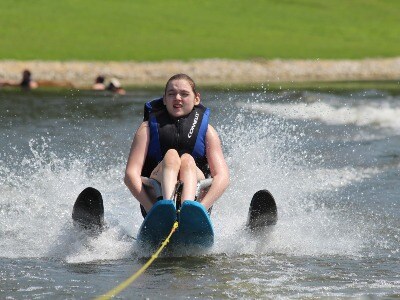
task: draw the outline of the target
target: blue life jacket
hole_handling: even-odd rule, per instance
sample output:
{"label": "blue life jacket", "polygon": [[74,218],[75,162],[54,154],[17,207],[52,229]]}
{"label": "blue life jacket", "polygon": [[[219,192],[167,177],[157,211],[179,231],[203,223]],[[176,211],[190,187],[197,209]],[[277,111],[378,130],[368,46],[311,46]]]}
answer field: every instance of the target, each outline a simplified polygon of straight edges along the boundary
{"label": "blue life jacket", "polygon": [[187,116],[181,117],[176,119],[170,116],[163,102],[163,97],[146,103],[144,109],[144,121],[148,121],[150,130],[150,140],[147,154],[142,171],[142,176],[150,177],[150,175],[159,162],[161,162],[166,153],[170,149],[175,149],[181,155],[188,152],[194,159],[196,164],[207,178],[209,174],[209,170],[206,155],[206,136],[208,125],[210,110],[202,105],[196,105],[193,109]]}

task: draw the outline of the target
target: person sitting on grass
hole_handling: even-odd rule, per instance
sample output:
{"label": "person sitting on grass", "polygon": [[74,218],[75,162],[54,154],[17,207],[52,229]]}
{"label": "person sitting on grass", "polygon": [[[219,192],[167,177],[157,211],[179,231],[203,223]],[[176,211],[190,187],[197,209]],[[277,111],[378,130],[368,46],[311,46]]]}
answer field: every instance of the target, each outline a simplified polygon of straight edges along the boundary
{"label": "person sitting on grass", "polygon": [[39,85],[38,84],[36,81],[32,80],[32,75],[30,71],[28,70],[24,70],[22,75],[22,79],[20,83],[21,88],[26,89],[34,89],[38,88]]}
{"label": "person sitting on grass", "polygon": [[105,90],[106,88],[104,81],[105,83],[105,77],[101,75],[100,75],[96,77],[95,82],[92,87],[92,90]]}
{"label": "person sitting on grass", "polygon": [[36,81],[32,80],[32,75],[30,71],[26,69],[26,70],[23,71],[21,81],[0,81],[0,86],[20,87],[25,90],[35,89],[39,87],[39,85]]}
{"label": "person sitting on grass", "polygon": [[120,83],[118,79],[112,78],[114,79],[111,79],[109,84],[106,89],[108,89],[107,90],[120,95],[125,95],[126,93],[126,91],[122,88]]}

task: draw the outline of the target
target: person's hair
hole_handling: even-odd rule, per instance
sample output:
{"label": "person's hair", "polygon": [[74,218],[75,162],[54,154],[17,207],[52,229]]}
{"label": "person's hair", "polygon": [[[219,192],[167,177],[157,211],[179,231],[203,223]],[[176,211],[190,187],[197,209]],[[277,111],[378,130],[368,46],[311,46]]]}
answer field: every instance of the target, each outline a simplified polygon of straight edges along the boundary
{"label": "person's hair", "polygon": [[30,86],[29,87],[31,80],[31,72],[27,69],[23,71],[22,75],[22,79],[20,83],[20,86],[24,88],[29,88]]}
{"label": "person's hair", "polygon": [[24,81],[25,80],[30,80],[31,76],[31,72],[30,71],[26,69],[25,71],[24,69],[22,76]]}
{"label": "person's hair", "polygon": [[174,80],[182,80],[182,79],[187,81],[190,85],[195,95],[196,93],[196,86],[194,80],[189,76],[185,74],[181,73],[180,73],[172,76],[167,82],[165,88],[164,95],[166,95],[167,89],[170,82]]}
{"label": "person's hair", "polygon": [[105,77],[100,75],[101,76],[96,77],[96,78],[95,82],[98,83],[104,83],[105,79]]}

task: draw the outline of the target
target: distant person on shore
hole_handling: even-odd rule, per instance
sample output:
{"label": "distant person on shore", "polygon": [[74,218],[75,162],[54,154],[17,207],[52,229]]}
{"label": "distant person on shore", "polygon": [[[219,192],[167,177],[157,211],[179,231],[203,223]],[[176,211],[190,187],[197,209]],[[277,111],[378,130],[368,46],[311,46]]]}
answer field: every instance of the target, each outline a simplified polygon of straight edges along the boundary
{"label": "distant person on shore", "polygon": [[23,71],[22,76],[22,80],[20,83],[21,88],[26,89],[35,89],[39,86],[37,82],[32,80],[32,75],[30,71],[26,69],[26,70]]}
{"label": "distant person on shore", "polygon": [[22,75],[22,79],[20,82],[14,81],[0,81],[0,86],[8,86],[15,87],[19,86],[23,89],[27,90],[34,89],[38,88],[39,85],[38,84],[36,81],[32,80],[32,75],[30,71],[26,69],[26,70],[23,71]]}
{"label": "distant person on shore", "polygon": [[106,89],[109,91],[110,91],[117,94],[124,95],[126,94],[126,92],[121,86],[120,82],[116,78],[112,78]]}
{"label": "distant person on shore", "polygon": [[105,83],[105,77],[101,75],[100,75],[96,77],[95,82],[92,87],[92,90],[105,90],[106,88],[104,81]]}

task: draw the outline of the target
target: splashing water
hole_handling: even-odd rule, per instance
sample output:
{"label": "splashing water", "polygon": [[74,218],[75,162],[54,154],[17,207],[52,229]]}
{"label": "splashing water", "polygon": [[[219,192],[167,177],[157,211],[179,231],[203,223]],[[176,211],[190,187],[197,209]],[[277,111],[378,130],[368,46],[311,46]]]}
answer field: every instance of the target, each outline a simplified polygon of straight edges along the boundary
{"label": "splashing water", "polygon": [[398,133],[400,130],[400,120],[398,117],[400,114],[400,108],[397,103],[394,105],[388,102],[378,103],[366,103],[361,100],[358,105],[352,107],[344,106],[337,107],[337,105],[321,102],[289,104],[287,103],[276,104],[266,103],[247,103],[241,102],[237,103],[238,107],[249,109],[280,116],[288,119],[311,120],[316,120],[333,125],[354,124],[360,126],[366,126],[368,125],[384,127],[395,129]]}
{"label": "splashing water", "polygon": [[[336,199],[336,190],[369,177],[377,172],[374,168],[366,169],[358,169],[347,167],[336,169],[327,169],[315,167],[321,163],[321,156],[311,157],[303,148],[304,141],[307,137],[303,129],[277,118],[265,115],[240,113],[236,118],[229,130],[222,129],[224,142],[229,145],[229,155],[228,159],[232,174],[231,188],[222,198],[214,216],[216,226],[220,239],[217,243],[217,251],[236,253],[270,253],[274,252],[299,255],[325,255],[329,254],[356,255],[362,251],[369,228],[362,221],[358,224],[353,221],[350,215],[343,215],[334,204],[324,205],[333,201],[339,202],[344,199]],[[264,237],[256,239],[243,230],[246,221],[249,202],[254,192],[264,188],[270,190],[277,201],[279,220],[272,232],[268,232]]]}
{"label": "splashing water", "polygon": [[[321,154],[307,149],[307,144],[312,138],[307,127],[303,127],[280,117],[315,119],[319,110],[328,111],[334,108],[317,102],[313,105],[254,103],[250,104],[234,100],[235,104],[245,109],[232,112],[217,129],[223,141],[231,176],[231,186],[214,207],[212,217],[215,226],[216,242],[210,253],[241,254],[281,253],[288,255],[359,255],[371,241],[370,237],[375,228],[352,210],[342,208],[346,203],[351,207],[340,191],[351,185],[379,174],[378,169],[347,166],[336,168],[324,167],[324,159]],[[3,257],[48,257],[62,259],[68,262],[83,262],[131,257],[136,251],[131,236],[135,236],[142,220],[136,201],[122,183],[122,179],[126,156],[119,156],[117,164],[109,164],[106,157],[101,158],[100,149],[112,146],[103,142],[92,144],[95,149],[86,149],[81,155],[72,155],[62,158],[52,151],[52,139],[40,137],[29,141],[30,154],[17,153],[1,161],[0,173],[2,202],[0,211],[2,239],[0,243]],[[109,227],[97,237],[85,237],[74,228],[71,219],[72,206],[79,192],[88,186],[96,187],[102,192],[105,203],[105,217]],[[269,189],[277,201],[279,217],[278,225],[257,239],[244,229],[251,196],[259,189]],[[340,120],[332,117],[341,113],[339,108],[332,114],[321,114],[330,122],[358,122],[356,118],[351,121],[348,116]],[[94,168],[89,156],[99,155],[102,167]],[[342,109],[354,117],[356,112]],[[277,118],[264,112],[276,114]]]}

